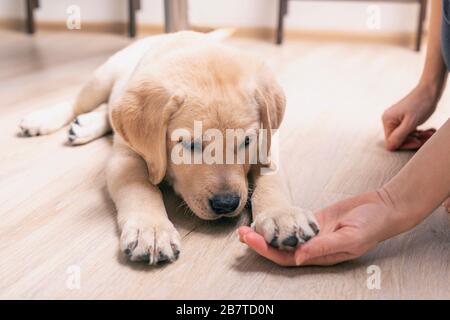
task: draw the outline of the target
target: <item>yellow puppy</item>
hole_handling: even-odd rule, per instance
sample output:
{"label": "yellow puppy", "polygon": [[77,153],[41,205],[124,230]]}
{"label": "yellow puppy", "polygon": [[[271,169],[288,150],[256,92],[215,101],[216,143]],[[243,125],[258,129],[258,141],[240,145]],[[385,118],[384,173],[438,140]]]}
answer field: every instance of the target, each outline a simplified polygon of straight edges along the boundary
{"label": "yellow puppy", "polygon": [[[270,147],[272,131],[279,128],[284,113],[285,97],[273,75],[258,58],[244,53],[221,43],[228,32],[221,30],[208,34],[185,32],[151,37],[138,41],[117,53],[99,68],[83,88],[73,104],[64,104],[30,114],[20,123],[23,134],[28,136],[51,133],[70,122],[69,139],[73,144],[82,144],[102,136],[113,128],[115,133],[113,153],[107,168],[108,189],[118,211],[118,223],[121,231],[120,248],[134,261],[144,260],[152,264],[176,260],[180,251],[180,237],[167,215],[158,185],[163,180],[168,181],[198,217],[209,220],[238,215],[247,203],[249,186],[248,177],[252,172],[253,192],[252,196],[253,226],[271,245],[290,250],[317,234],[317,224],[311,214],[291,205],[278,180],[277,174],[262,174],[261,157]],[[257,161],[251,161],[251,150],[257,150]],[[202,158],[208,149],[214,161]],[[244,161],[238,161],[240,152],[245,156]],[[179,154],[189,161],[179,161]],[[262,129],[268,131],[265,137]]]}

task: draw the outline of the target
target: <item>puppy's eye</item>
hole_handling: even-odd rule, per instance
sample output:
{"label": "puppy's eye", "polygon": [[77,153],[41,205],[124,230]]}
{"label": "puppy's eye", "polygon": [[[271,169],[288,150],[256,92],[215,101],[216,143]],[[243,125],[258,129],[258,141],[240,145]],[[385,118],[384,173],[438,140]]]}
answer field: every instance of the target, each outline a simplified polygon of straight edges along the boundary
{"label": "puppy's eye", "polygon": [[250,136],[246,136],[244,140],[244,142],[243,140],[239,146],[240,150],[241,149],[248,147],[251,142],[252,141]]}
{"label": "puppy's eye", "polygon": [[250,137],[248,136],[246,136],[244,142],[245,147],[247,147],[250,143]]}
{"label": "puppy's eye", "polygon": [[184,148],[192,151],[193,152],[200,150],[201,150],[201,143],[197,142],[189,141],[183,141],[182,143]]}

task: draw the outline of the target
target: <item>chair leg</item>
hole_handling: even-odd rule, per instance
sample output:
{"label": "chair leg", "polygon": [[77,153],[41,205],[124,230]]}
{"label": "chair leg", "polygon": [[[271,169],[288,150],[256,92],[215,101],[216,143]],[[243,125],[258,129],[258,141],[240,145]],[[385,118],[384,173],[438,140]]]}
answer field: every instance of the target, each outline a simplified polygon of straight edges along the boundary
{"label": "chair leg", "polygon": [[283,40],[284,28],[284,17],[287,13],[288,4],[288,0],[279,0],[278,22],[276,34],[276,44],[282,44]]}
{"label": "chair leg", "polygon": [[33,34],[35,31],[34,10],[35,9],[39,8],[39,1],[37,0],[26,0],[26,32],[29,34]]}
{"label": "chair leg", "polygon": [[189,30],[188,5],[188,0],[164,0],[164,7],[165,29],[165,33],[176,32],[182,30]]}
{"label": "chair leg", "polygon": [[419,0],[420,5],[419,16],[418,26],[417,28],[415,46],[415,51],[420,51],[422,42],[423,32],[424,21],[426,17],[427,7],[427,0]]}
{"label": "chair leg", "polygon": [[135,37],[136,35],[136,11],[141,9],[141,4],[140,0],[130,0],[128,1],[129,13],[128,32],[129,37]]}

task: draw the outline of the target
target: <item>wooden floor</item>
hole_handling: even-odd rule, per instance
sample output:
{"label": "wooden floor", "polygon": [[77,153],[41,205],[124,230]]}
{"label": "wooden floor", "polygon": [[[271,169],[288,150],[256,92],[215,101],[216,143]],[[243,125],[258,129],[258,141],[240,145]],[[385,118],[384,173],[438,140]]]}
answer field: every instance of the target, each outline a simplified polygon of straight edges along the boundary
{"label": "wooden floor", "polygon": [[[66,129],[48,137],[24,138],[18,137],[17,122],[28,112],[72,98],[90,73],[113,52],[127,44],[129,40],[119,35],[40,32],[33,37],[14,32],[0,31],[0,56],[0,298],[64,298],[114,298],[271,299],[450,298],[450,216],[441,208],[414,230],[385,242],[358,260],[333,267],[282,268],[254,254],[239,242],[234,232],[238,225],[249,223],[248,212],[237,220],[208,223],[177,211],[177,201],[169,191],[165,192],[168,210],[183,238],[181,257],[175,264],[153,268],[145,265],[128,263],[118,252],[118,232],[115,222],[115,209],[105,187],[105,164],[111,152],[111,136],[83,146],[72,147],[65,145]],[[413,154],[408,152],[390,153],[383,149],[380,116],[383,110],[402,96],[417,81],[424,56],[406,48],[378,44],[289,42],[281,47],[255,40],[231,39],[230,43],[263,56],[275,69],[287,94],[288,106],[280,140],[282,168],[294,202],[301,207],[315,210],[342,198],[378,187],[396,173]],[[450,115],[450,94],[448,89],[437,111],[428,124],[439,127]],[[367,267],[377,264],[381,271],[381,289],[372,291],[367,288]],[[75,287],[79,270],[80,287]]]}

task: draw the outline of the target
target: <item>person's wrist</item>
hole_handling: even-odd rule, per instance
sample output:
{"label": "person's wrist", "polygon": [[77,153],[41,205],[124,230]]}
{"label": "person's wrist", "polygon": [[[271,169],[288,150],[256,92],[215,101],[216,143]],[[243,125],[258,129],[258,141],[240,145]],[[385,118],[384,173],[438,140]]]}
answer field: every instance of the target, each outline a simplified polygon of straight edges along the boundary
{"label": "person's wrist", "polygon": [[419,90],[425,97],[431,101],[436,102],[439,98],[442,92],[445,81],[443,80],[446,78],[439,77],[437,78],[422,78],[419,82],[417,86],[417,90]]}
{"label": "person's wrist", "polygon": [[388,186],[384,186],[376,190],[377,199],[385,214],[385,219],[384,223],[383,232],[380,233],[378,241],[380,242],[392,237],[405,231],[408,229],[407,220],[404,214],[408,209],[405,209],[405,204],[399,202],[394,193]]}

